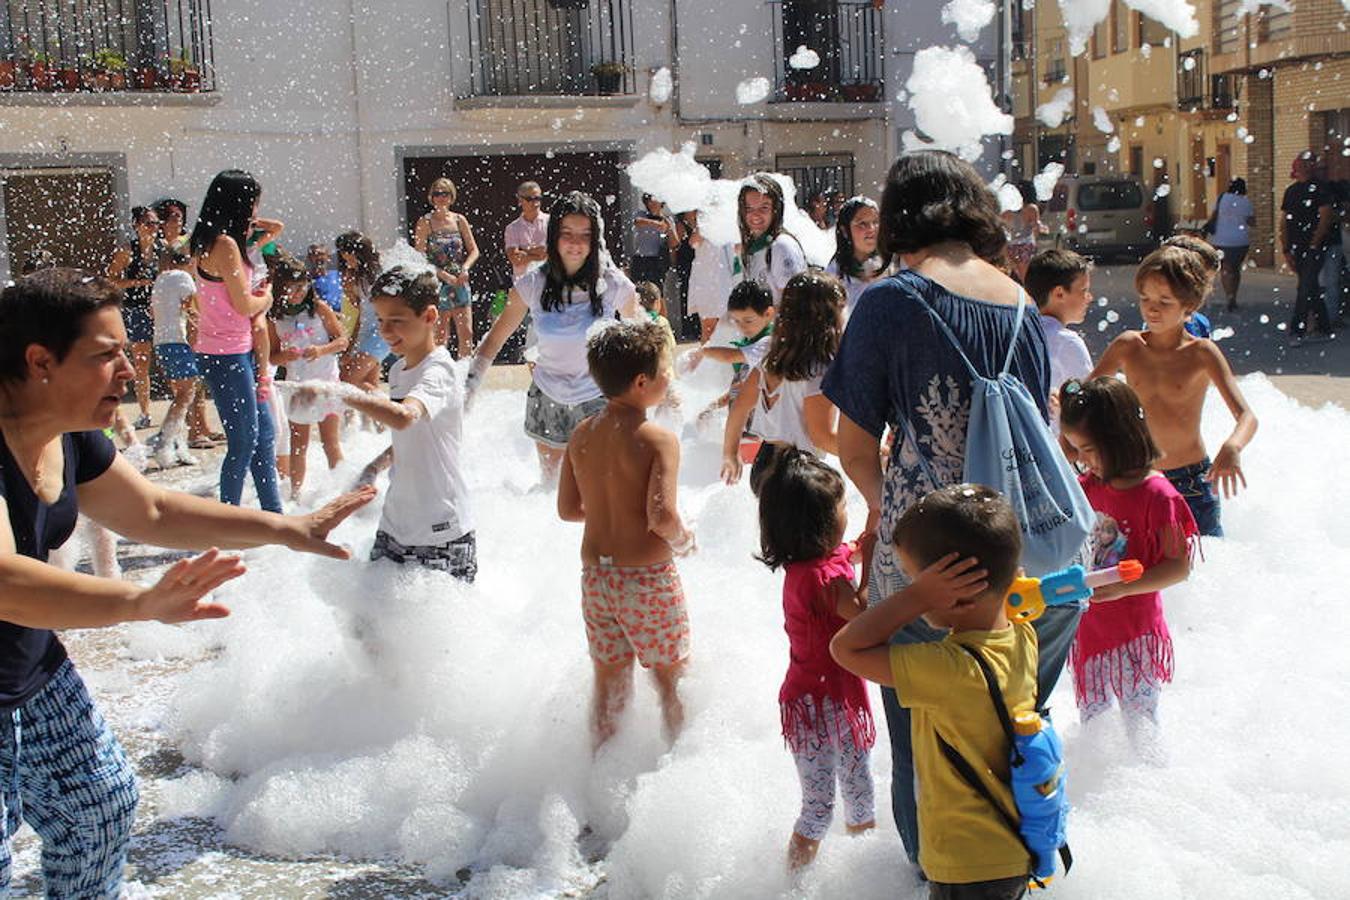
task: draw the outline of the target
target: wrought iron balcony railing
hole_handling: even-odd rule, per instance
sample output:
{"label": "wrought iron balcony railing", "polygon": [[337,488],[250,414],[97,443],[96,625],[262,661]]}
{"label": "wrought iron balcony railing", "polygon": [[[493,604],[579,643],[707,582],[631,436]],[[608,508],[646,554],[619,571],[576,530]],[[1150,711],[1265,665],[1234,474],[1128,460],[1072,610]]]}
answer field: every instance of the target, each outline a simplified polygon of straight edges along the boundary
{"label": "wrought iron balcony railing", "polygon": [[468,32],[470,36],[471,96],[598,95],[632,94],[636,83],[630,55],[633,47],[633,26],[630,0],[468,0]]}
{"label": "wrought iron balcony railing", "polygon": [[192,93],[216,89],[210,0],[103,0],[80,2],[61,0],[0,0],[0,91],[41,92],[170,91]]}
{"label": "wrought iron balcony railing", "polygon": [[[884,70],[884,37],[881,5],[868,0],[770,0],[776,73],[775,101],[876,102],[883,100]],[[804,47],[819,59],[815,66],[798,68],[792,64],[799,47]]]}

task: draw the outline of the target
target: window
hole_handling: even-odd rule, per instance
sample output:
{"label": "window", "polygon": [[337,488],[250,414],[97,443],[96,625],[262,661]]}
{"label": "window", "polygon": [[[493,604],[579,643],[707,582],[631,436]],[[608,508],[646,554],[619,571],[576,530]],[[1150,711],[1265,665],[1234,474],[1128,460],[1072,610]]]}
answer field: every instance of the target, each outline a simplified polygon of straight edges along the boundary
{"label": "window", "polygon": [[1241,47],[1242,38],[1240,14],[1243,0],[1217,0],[1214,19],[1215,30],[1214,41],[1216,54],[1236,53]]}
{"label": "window", "polygon": [[1286,39],[1291,36],[1293,24],[1293,15],[1288,9],[1270,4],[1262,4],[1259,15],[1258,36],[1259,41],[1274,41]]}
{"label": "window", "polygon": [[1178,106],[1182,109],[1191,110],[1204,107],[1205,98],[1205,65],[1203,49],[1197,49],[1181,54],[1178,60],[1177,81]]}
{"label": "window", "polygon": [[1107,39],[1107,25],[1104,19],[1095,25],[1093,29],[1091,41],[1091,51],[1093,59],[1100,59],[1106,57]]}
{"label": "window", "polygon": [[792,178],[796,189],[797,204],[805,210],[809,196],[819,191],[838,192],[847,198],[854,195],[854,159],[851,153],[831,154],[778,155],[775,159],[775,170]]}
{"label": "window", "polygon": [[1112,0],[1111,7],[1112,30],[1113,34],[1112,53],[1119,53],[1127,51],[1130,47],[1130,26],[1131,10],[1120,0]]}
{"label": "window", "polygon": [[1052,58],[1047,60],[1045,76],[1045,82],[1049,84],[1056,84],[1064,81],[1066,77],[1066,73],[1065,62],[1063,58]]}
{"label": "window", "polygon": [[1146,44],[1154,46],[1162,46],[1170,35],[1170,31],[1160,23],[1145,15],[1139,14],[1138,45],[1142,46]]}
{"label": "window", "polygon": [[1134,145],[1129,148],[1129,173],[1138,177],[1143,175],[1143,150],[1142,146]]}
{"label": "window", "polygon": [[1143,193],[1138,183],[1133,181],[1101,181],[1081,185],[1078,192],[1077,205],[1081,211],[1103,211],[1127,209],[1136,209],[1144,205]]}

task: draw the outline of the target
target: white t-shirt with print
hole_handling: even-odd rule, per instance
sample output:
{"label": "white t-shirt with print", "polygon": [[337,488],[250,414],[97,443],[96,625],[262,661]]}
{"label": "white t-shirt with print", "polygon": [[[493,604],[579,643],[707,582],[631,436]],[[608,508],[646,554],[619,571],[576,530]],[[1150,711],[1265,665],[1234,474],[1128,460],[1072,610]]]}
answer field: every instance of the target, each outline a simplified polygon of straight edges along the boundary
{"label": "white t-shirt with print", "polygon": [[463,388],[447,348],[438,347],[415,367],[408,368],[404,360],[397,361],[389,372],[390,397],[395,400],[417,399],[427,412],[404,430],[392,430],[393,463],[379,528],[404,546],[438,546],[456,540],[474,529],[466,482],[462,468],[463,418]]}
{"label": "white t-shirt with print", "polygon": [[599,316],[593,315],[588,292],[574,289],[569,296],[569,302],[560,309],[545,311],[540,303],[548,274],[545,267],[521,275],[514,287],[531,312],[536,335],[538,356],[533,374],[534,382],[544,394],[557,403],[572,406],[601,397],[601,391],[590,375],[586,355],[586,342],[589,329],[599,320],[613,320],[618,308],[626,304],[634,294],[634,284],[617,268],[607,267],[599,278],[597,289],[601,308]]}
{"label": "white t-shirt with print", "polygon": [[186,323],[182,311],[182,302],[196,292],[195,282],[191,274],[179,268],[160,273],[153,285],[150,299],[154,321],[154,344],[187,343]]}

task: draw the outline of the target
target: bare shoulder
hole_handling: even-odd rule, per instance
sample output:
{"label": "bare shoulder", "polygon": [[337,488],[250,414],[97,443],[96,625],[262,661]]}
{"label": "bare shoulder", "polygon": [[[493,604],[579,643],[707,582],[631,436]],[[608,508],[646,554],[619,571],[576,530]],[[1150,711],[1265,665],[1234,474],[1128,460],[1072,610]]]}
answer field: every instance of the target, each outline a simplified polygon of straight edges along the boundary
{"label": "bare shoulder", "polygon": [[1216,374],[1227,371],[1229,367],[1226,357],[1221,349],[1213,340],[1207,338],[1195,340],[1192,350],[1199,364],[1212,374]]}
{"label": "bare shoulder", "polygon": [[635,435],[640,443],[645,444],[658,453],[679,452],[679,438],[670,430],[650,420],[642,423],[638,428]]}
{"label": "bare shoulder", "polygon": [[1132,352],[1145,346],[1147,341],[1143,332],[1134,330],[1127,330],[1115,338],[1108,347],[1108,352],[1114,351],[1119,352]]}

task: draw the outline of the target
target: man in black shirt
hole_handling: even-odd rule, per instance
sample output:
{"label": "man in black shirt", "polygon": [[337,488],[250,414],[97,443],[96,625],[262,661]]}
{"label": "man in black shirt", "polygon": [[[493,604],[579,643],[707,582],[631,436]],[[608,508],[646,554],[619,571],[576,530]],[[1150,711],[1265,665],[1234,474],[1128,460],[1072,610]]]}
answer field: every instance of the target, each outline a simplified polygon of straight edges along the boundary
{"label": "man in black shirt", "polygon": [[1319,276],[1328,244],[1335,230],[1336,220],[1332,195],[1323,181],[1317,178],[1317,157],[1312,151],[1304,151],[1294,160],[1291,173],[1294,182],[1286,189],[1282,203],[1282,242],[1285,261],[1298,275],[1297,297],[1289,327],[1290,341],[1296,345],[1303,342],[1307,319],[1310,311],[1316,317],[1317,329],[1307,340],[1325,340],[1331,337],[1331,325],[1320,297]]}

